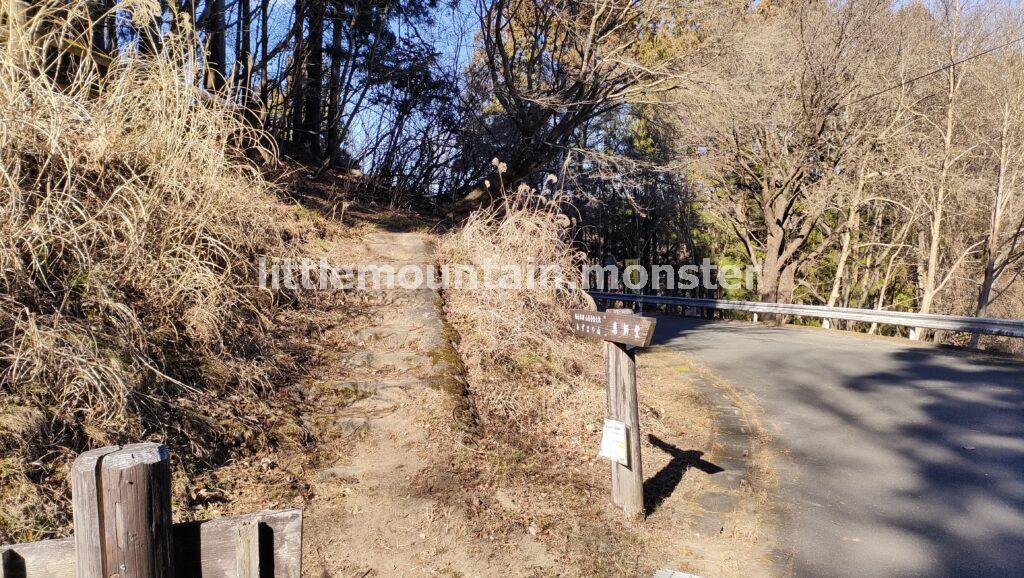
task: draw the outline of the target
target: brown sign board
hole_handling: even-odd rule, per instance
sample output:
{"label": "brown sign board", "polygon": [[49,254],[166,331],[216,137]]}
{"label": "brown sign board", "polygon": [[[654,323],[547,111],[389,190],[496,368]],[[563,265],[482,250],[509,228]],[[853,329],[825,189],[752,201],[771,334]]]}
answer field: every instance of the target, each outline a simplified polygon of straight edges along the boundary
{"label": "brown sign board", "polygon": [[627,345],[645,347],[650,344],[655,329],[655,322],[653,318],[630,314],[601,312],[585,310],[571,310],[571,322],[573,331],[579,335]]}

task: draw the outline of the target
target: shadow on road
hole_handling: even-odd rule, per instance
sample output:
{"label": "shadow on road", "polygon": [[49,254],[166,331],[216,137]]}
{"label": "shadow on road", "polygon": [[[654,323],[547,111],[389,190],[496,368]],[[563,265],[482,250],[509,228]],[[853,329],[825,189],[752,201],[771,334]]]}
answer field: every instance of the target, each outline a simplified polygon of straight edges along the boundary
{"label": "shadow on road", "polygon": [[662,440],[653,434],[649,434],[648,439],[652,445],[660,449],[671,456],[671,460],[656,474],[644,482],[644,505],[646,513],[650,515],[670,496],[681,481],[686,471],[692,467],[708,474],[714,474],[725,470],[721,467],[701,459],[704,452],[693,450],[683,450]]}
{"label": "shadow on road", "polygon": [[849,391],[878,398],[894,398],[896,404],[876,410],[890,416],[899,412],[899,400],[907,399],[919,419],[903,420],[893,429],[872,427],[840,405],[807,391],[801,402],[813,405],[866,433],[874,442],[906,461],[913,474],[914,485],[892,492],[892,500],[928,504],[928,508],[894,513],[877,512],[874,522],[902,530],[931,545],[935,571],[962,576],[1024,575],[1024,406],[1024,365],[1010,360],[938,349],[909,348],[891,352],[887,357],[895,367],[844,378],[841,383]]}
{"label": "shadow on road", "polygon": [[840,333],[783,329],[747,324],[661,317],[654,341],[690,354],[722,376],[755,395],[770,422],[780,425],[779,441],[789,452],[796,475],[782,480],[783,491],[796,505],[792,530],[796,536],[796,575],[851,575],[851,569],[874,574],[993,576],[1024,576],[1024,364],[1018,361],[959,350],[861,338]]}
{"label": "shadow on road", "polygon": [[658,320],[652,340],[652,345],[664,345],[671,341],[695,332],[711,329],[718,335],[741,335],[744,339],[767,340],[775,340],[781,331],[788,331],[796,328],[792,326],[782,327],[746,322],[727,322],[697,318],[684,318],[659,315]]}

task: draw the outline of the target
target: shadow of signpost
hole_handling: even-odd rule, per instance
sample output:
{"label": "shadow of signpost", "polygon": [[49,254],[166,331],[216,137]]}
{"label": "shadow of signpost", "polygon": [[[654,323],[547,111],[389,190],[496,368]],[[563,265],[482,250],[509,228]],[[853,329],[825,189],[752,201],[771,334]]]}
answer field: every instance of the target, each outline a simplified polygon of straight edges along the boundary
{"label": "shadow of signpost", "polygon": [[691,467],[708,474],[714,474],[725,470],[720,467],[702,459],[703,452],[694,450],[683,450],[659,438],[653,434],[649,434],[648,439],[651,444],[671,456],[670,461],[656,474],[644,482],[644,492],[645,510],[649,516],[670,496],[681,481],[684,474]]}

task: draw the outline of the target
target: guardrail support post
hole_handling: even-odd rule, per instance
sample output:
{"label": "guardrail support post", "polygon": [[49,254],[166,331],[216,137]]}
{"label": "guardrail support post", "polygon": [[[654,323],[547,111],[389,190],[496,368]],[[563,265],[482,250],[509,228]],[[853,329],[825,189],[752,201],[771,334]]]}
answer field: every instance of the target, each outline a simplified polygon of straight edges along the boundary
{"label": "guardrail support post", "polygon": [[157,443],[140,443],[123,446],[103,448],[86,452],[76,459],[72,468],[72,492],[77,578],[168,578],[172,577],[171,520],[171,475],[168,449]]}

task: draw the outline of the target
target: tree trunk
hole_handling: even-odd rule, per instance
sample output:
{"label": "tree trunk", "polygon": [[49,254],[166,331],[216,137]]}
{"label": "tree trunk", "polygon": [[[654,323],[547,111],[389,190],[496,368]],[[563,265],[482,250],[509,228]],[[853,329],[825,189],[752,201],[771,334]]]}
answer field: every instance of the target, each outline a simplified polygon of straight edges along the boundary
{"label": "tree trunk", "polygon": [[[1006,174],[1009,154],[1008,139],[1008,132],[1010,121],[1010,114],[1009,105],[1004,105],[1000,139],[1000,148],[998,172],[995,197],[990,216],[990,229],[985,248],[985,269],[984,278],[980,290],[976,310],[976,317],[985,317],[991,300],[991,293],[997,279],[997,263],[1000,239],[1002,234],[1002,224],[1007,194],[1006,185]],[[981,336],[973,333],[970,343],[971,348],[978,348]]]}
{"label": "tree trunk", "polygon": [[[892,276],[895,269],[896,262],[899,254],[898,251],[894,251],[890,257],[887,265],[884,277],[879,290],[879,294],[875,306],[875,310],[880,311],[884,310],[885,299]],[[870,334],[876,334],[878,327],[878,323],[872,323],[868,332]]]}
{"label": "tree trunk", "polygon": [[[851,248],[853,239],[853,233],[859,222],[859,211],[855,202],[850,209],[842,236],[841,241],[841,249],[830,293],[826,302],[826,307],[835,307],[838,300],[842,293],[847,266],[851,252]],[[836,324],[836,320],[828,319],[824,321],[827,323],[826,327],[830,327]]]}
{"label": "tree trunk", "polygon": [[328,97],[328,120],[327,154],[333,167],[341,164],[340,121],[340,115],[339,104],[341,88],[341,48],[343,41],[343,29],[341,15],[336,12],[332,21],[331,58]]}
{"label": "tree trunk", "polygon": [[110,45],[108,41],[110,29],[109,28],[108,13],[110,9],[110,5],[109,0],[98,0],[89,4],[92,23],[92,49],[102,54],[109,54],[110,49]]}
{"label": "tree trunk", "polygon": [[238,20],[239,40],[236,61],[238,69],[237,80],[237,87],[240,103],[247,111],[251,109],[251,67],[252,63],[251,54],[251,13],[250,0],[238,0]]}
{"label": "tree trunk", "polygon": [[758,292],[759,300],[766,302],[780,302],[780,287],[783,265],[780,261],[784,239],[784,231],[779,227],[771,227],[765,243],[764,256],[760,264],[758,282]]}
{"label": "tree trunk", "polygon": [[[955,129],[955,110],[957,102],[958,79],[955,66],[949,66],[946,75],[946,105],[943,132],[943,147],[936,190],[931,200],[931,218],[928,233],[928,250],[919,306],[919,313],[930,313],[939,285],[940,252],[942,239],[950,172],[954,161],[953,146],[953,137]],[[949,39],[948,59],[951,63],[957,60],[957,44],[960,37],[955,24]],[[928,335],[927,330],[918,328],[912,334],[912,339],[925,340]],[[959,4],[954,19],[954,24],[959,16]]]}
{"label": "tree trunk", "polygon": [[[758,272],[757,285],[757,293],[760,301],[776,303],[780,302],[782,287],[782,276],[783,270],[777,252],[772,250],[771,242],[769,242]],[[781,316],[773,314],[766,314],[762,317],[766,323],[777,325],[782,324],[783,320]]]}
{"label": "tree trunk", "polygon": [[[260,12],[260,47],[261,51],[260,82],[260,104],[265,110],[269,108],[269,89],[270,85],[268,75],[269,57],[268,59],[269,45],[269,33],[268,29],[269,21],[269,8],[270,0],[259,0]],[[265,122],[269,119],[269,115],[266,115]]]}
{"label": "tree trunk", "polygon": [[309,34],[307,45],[306,72],[307,85],[305,89],[305,107],[303,123],[304,143],[305,149],[314,158],[319,160],[322,156],[320,137],[322,128],[323,56],[323,37],[325,4],[323,0],[314,0],[307,9]]}
{"label": "tree trunk", "polygon": [[291,107],[291,142],[298,147],[303,141],[302,133],[303,125],[303,106],[304,62],[305,58],[303,37],[305,16],[305,9],[303,0],[295,0],[294,11],[294,27],[293,34],[295,41],[292,59]]}
{"label": "tree trunk", "polygon": [[213,92],[220,92],[224,87],[227,73],[226,68],[227,51],[226,38],[226,7],[225,0],[211,0],[208,9],[210,11],[207,24],[208,40],[207,75],[207,85]]}
{"label": "tree trunk", "polygon": [[834,307],[840,297],[846,272],[847,264],[851,251],[852,238],[853,236],[851,227],[854,226],[855,220],[852,214],[847,221],[847,230],[842,234],[840,255],[838,260],[831,290],[826,303],[827,307]]}

